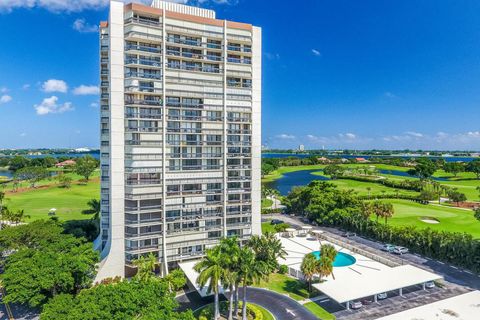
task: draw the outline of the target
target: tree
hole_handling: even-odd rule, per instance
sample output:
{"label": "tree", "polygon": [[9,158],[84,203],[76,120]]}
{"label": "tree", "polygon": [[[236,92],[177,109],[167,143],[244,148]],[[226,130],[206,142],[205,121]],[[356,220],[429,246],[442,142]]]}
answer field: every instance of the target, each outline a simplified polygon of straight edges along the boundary
{"label": "tree", "polygon": [[98,166],[98,162],[96,159],[89,155],[85,156],[77,159],[76,162],[74,169],[75,173],[85,178],[86,181],[88,181],[90,177]]}
{"label": "tree", "polygon": [[66,293],[71,294],[78,293],[80,289],[88,288],[91,284],[95,275],[95,265],[99,259],[99,253],[93,250],[91,243],[87,243],[84,239],[79,239],[69,235],[62,235],[53,242],[48,244],[44,243],[38,248],[23,248],[10,255],[6,260],[5,269],[3,279],[8,295],[4,298],[5,302],[27,304],[31,307],[39,307],[58,294]]}
{"label": "tree", "polygon": [[312,287],[312,282],[315,274],[317,274],[319,270],[319,264],[317,259],[312,253],[308,253],[310,254],[305,255],[303,259],[300,267],[300,271],[302,272],[304,276],[306,281],[308,282],[309,290],[311,293]]}
{"label": "tree", "polygon": [[169,292],[175,292],[180,289],[186,284],[186,280],[185,275],[181,269],[176,269],[172,271],[167,275],[162,278],[167,283]]}
{"label": "tree", "polygon": [[71,177],[65,174],[59,174],[57,178],[60,186],[67,189],[70,188],[73,180]]}
{"label": "tree", "polygon": [[16,212],[8,211],[8,213],[6,215],[6,220],[11,222],[17,225],[20,223],[26,221],[24,220],[31,217],[25,213],[23,209],[21,210],[17,210]]}
{"label": "tree", "polygon": [[325,175],[329,176],[332,178],[330,179],[335,179],[343,173],[344,169],[338,165],[332,164],[326,166],[323,171]]}
{"label": "tree", "polygon": [[238,274],[241,280],[243,288],[242,320],[247,320],[247,286],[256,283],[267,274],[264,262],[256,259],[255,253],[252,249],[248,247],[242,247],[239,253],[238,262]]}
{"label": "tree", "polygon": [[429,178],[434,174],[437,169],[435,163],[431,160],[427,158],[420,158],[416,160],[416,164],[414,168],[408,171],[408,175],[409,174],[413,176],[416,176],[422,180],[428,179]]}
{"label": "tree", "polygon": [[279,268],[278,259],[286,257],[286,252],[283,247],[281,241],[272,233],[267,233],[260,236],[256,235],[252,236],[247,245],[255,252],[256,260],[263,263],[265,267],[266,274],[270,274]]}
{"label": "tree", "polygon": [[97,220],[99,217],[101,210],[101,202],[97,199],[92,199],[88,201],[87,204],[89,207],[88,213],[93,213],[94,215],[92,218],[92,220]]}
{"label": "tree", "polygon": [[211,249],[206,250],[204,258],[194,265],[194,270],[199,273],[197,280],[197,282],[201,288],[205,287],[208,282],[207,293],[214,293],[214,320],[218,319],[220,315],[219,308],[219,296],[220,284],[226,277],[226,271],[223,267],[223,257],[221,254],[220,247],[218,246]]}
{"label": "tree", "polygon": [[229,301],[228,320],[233,320],[234,303],[235,301],[235,316],[237,316],[238,304],[238,297],[239,273],[238,265],[240,249],[237,238],[235,237],[230,238],[225,238],[221,240],[220,245],[221,255],[223,256],[224,266],[226,273],[224,281],[224,289],[228,288],[230,292]]}
{"label": "tree", "polygon": [[474,173],[476,175],[477,179],[480,179],[480,159],[475,159],[467,164],[466,167],[466,171]]}
{"label": "tree", "polygon": [[445,172],[453,174],[456,178],[458,174],[459,173],[465,170],[465,166],[463,163],[459,162],[448,162],[443,165]]}
{"label": "tree", "polygon": [[157,263],[157,259],[153,253],[149,253],[149,255],[145,257],[146,256],[141,256],[137,259],[133,260],[132,262],[137,268],[137,272],[135,276],[138,280],[144,282],[155,276],[155,271]]}
{"label": "tree", "polygon": [[325,244],[321,246],[320,250],[319,273],[325,276],[332,275],[333,279],[335,279],[335,278],[333,274],[333,263],[338,253],[334,246],[329,244]]}
{"label": "tree", "polygon": [[275,170],[274,166],[269,163],[262,163],[261,168],[261,172],[262,178],[267,175],[274,171]]}
{"label": "tree", "polygon": [[450,200],[451,201],[457,203],[457,207],[459,204],[459,203],[467,200],[466,195],[454,189],[448,192],[448,196]]}
{"label": "tree", "polygon": [[35,188],[35,184],[41,180],[46,178],[50,176],[48,172],[45,168],[41,167],[24,167],[15,172],[15,178],[21,180],[28,180],[32,188]]}
{"label": "tree", "polygon": [[175,299],[175,293],[168,290],[168,283],[163,279],[158,278],[151,279],[146,282],[142,282],[137,279],[118,281],[112,281],[108,283],[97,285],[87,290],[82,290],[79,294],[75,296],[64,294],[59,295],[52,299],[44,306],[40,318],[43,320],[54,320],[63,319],[67,320],[86,319],[133,320],[158,320],[162,319],[177,320],[195,320],[192,311],[182,312],[177,312],[178,304]]}
{"label": "tree", "polygon": [[16,172],[16,171],[25,167],[29,166],[31,160],[22,156],[16,156],[9,160],[9,169],[12,171]]}
{"label": "tree", "polygon": [[474,211],[474,216],[479,222],[480,220],[480,206],[478,209],[477,207]]}

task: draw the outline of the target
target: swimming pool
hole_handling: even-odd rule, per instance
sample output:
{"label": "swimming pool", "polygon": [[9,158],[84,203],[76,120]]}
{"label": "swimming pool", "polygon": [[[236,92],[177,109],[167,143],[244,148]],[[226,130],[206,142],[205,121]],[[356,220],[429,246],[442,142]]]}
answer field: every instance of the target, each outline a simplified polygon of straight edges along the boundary
{"label": "swimming pool", "polygon": [[[343,267],[352,265],[356,263],[356,259],[352,256],[348,254],[342,252],[338,252],[333,263],[334,268],[335,267]],[[320,251],[315,251],[311,253],[318,259],[320,259]]]}

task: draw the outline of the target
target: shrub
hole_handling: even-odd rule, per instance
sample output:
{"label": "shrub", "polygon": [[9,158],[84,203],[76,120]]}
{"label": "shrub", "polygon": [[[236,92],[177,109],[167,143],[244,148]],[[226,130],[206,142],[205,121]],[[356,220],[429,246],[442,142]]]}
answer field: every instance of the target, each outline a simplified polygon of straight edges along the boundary
{"label": "shrub", "polygon": [[288,266],[283,264],[282,266],[281,264],[278,270],[278,273],[281,274],[286,274],[288,271]]}

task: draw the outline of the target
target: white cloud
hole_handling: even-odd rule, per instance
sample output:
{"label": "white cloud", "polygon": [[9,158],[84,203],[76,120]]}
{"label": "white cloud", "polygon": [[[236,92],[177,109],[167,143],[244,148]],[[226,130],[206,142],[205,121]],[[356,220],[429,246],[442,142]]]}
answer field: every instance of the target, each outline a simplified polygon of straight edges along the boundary
{"label": "white cloud", "polygon": [[5,87],[1,87],[0,89],[0,93],[5,93],[9,92],[9,89]]}
{"label": "white cloud", "polygon": [[42,90],[45,92],[58,92],[65,93],[68,91],[68,87],[65,81],[61,80],[53,79],[49,79],[42,84]]}
{"label": "white cloud", "polygon": [[284,134],[280,134],[275,137],[279,139],[290,140],[295,139],[295,136],[294,135]]}
{"label": "white cloud", "polygon": [[92,102],[90,105],[90,107],[94,108],[98,108],[99,106],[100,105],[96,102]]}
{"label": "white cloud", "polygon": [[4,104],[9,102],[12,101],[12,97],[9,95],[2,95],[0,98],[0,104]]}
{"label": "white cloud", "polygon": [[342,134],[343,133],[339,134],[339,137],[342,138],[348,139],[352,140],[357,138],[358,137],[354,134],[352,133],[348,133]]}
{"label": "white cloud", "polygon": [[313,55],[317,56],[321,56],[321,52],[319,50],[315,49],[311,49],[311,51],[313,54]]}
{"label": "white cloud", "polygon": [[80,85],[79,87],[74,88],[73,93],[73,94],[78,95],[95,95],[99,94],[99,87],[97,86],[92,85],[88,86],[84,85]]}
{"label": "white cloud", "polygon": [[265,52],[265,57],[269,60],[280,60],[280,55],[277,53],[275,53]]}
{"label": "white cloud", "polygon": [[409,136],[411,136],[417,138],[421,138],[425,136],[421,133],[415,132],[413,131],[409,131],[404,133]]}
{"label": "white cloud", "polygon": [[58,104],[58,97],[54,96],[49,97],[51,98],[47,98],[43,99],[42,103],[38,105],[34,105],[35,110],[36,108],[36,113],[39,115],[46,115],[52,113],[63,113],[68,111],[72,111],[74,109],[71,102],[66,102],[62,104]]}
{"label": "white cloud", "polygon": [[394,98],[398,98],[396,97],[398,96],[393,93],[389,91],[385,92],[384,95],[385,97],[393,99]]}
{"label": "white cloud", "polygon": [[[6,12],[8,13],[16,9],[24,8],[28,9],[41,8],[54,13],[65,13],[80,12],[86,10],[98,10],[105,9],[108,5],[110,0],[0,0],[0,12]],[[199,5],[211,2],[211,3],[220,4],[233,5],[238,3],[238,0],[167,0],[167,1],[184,4]],[[135,2],[150,5],[152,1],[150,0],[122,0],[126,3]]]}
{"label": "white cloud", "polygon": [[27,136],[27,133],[24,132],[20,134],[20,137],[24,137]]}
{"label": "white cloud", "polygon": [[41,8],[55,13],[68,12],[79,12],[85,10],[98,10],[107,7],[109,0],[77,0],[73,1],[61,0],[0,0],[0,12],[10,12],[15,9],[24,8],[30,9],[37,8]]}
{"label": "white cloud", "polygon": [[96,25],[91,25],[88,23],[87,23],[85,19],[81,18],[75,20],[72,26],[74,30],[79,31],[77,32],[85,33],[98,32],[98,26]]}
{"label": "white cloud", "polygon": [[29,84],[24,84],[22,87],[23,90],[27,90],[32,86]]}

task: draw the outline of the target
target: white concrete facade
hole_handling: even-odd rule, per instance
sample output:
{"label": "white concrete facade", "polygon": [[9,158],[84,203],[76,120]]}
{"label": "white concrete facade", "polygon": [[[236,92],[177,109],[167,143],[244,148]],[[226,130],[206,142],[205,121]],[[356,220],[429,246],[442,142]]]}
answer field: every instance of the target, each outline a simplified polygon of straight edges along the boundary
{"label": "white concrete facade", "polygon": [[109,21],[101,24],[101,149],[102,191],[101,235],[95,244],[103,251],[97,281],[114,276],[127,277],[132,269],[132,260],[152,252],[158,257],[163,273],[180,262],[199,258],[206,248],[213,246],[223,237],[236,236],[242,241],[248,240],[252,234],[261,234],[260,208],[261,176],[261,29],[247,24],[215,19],[215,11],[155,0],[150,7],[111,0]]}

